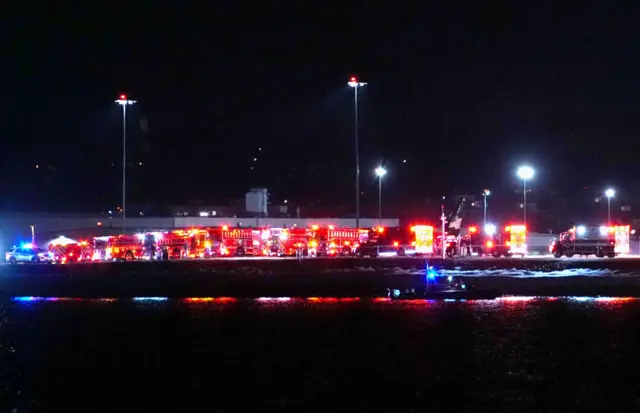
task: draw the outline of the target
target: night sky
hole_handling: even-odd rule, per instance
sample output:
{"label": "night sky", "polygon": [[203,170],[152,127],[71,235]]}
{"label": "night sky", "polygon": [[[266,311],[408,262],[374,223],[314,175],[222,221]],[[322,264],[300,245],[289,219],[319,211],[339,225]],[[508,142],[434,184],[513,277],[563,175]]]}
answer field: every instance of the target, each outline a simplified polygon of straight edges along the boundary
{"label": "night sky", "polygon": [[102,211],[120,204],[122,109],[112,101],[122,92],[139,102],[129,112],[130,200],[148,205],[166,205],[196,201],[220,203],[255,186],[267,186],[276,202],[353,205],[354,171],[353,124],[353,90],[345,84],[352,73],[369,84],[360,92],[360,129],[363,205],[376,204],[377,182],[372,170],[381,162],[389,169],[383,185],[389,204],[407,205],[417,199],[492,188],[495,196],[517,189],[515,168],[526,161],[538,170],[531,187],[571,195],[587,186],[597,188],[614,185],[621,190],[634,191],[640,184],[637,154],[640,147],[640,62],[638,58],[640,7],[633,2],[537,2],[501,1],[437,2],[440,6],[418,6],[421,2],[334,2],[311,8],[313,2],[264,2],[214,1],[210,7],[186,6],[208,2],[161,2],[108,2],[104,8],[88,2],[65,8],[37,3],[5,8],[4,89],[0,126],[2,130],[2,208],[68,211]]}

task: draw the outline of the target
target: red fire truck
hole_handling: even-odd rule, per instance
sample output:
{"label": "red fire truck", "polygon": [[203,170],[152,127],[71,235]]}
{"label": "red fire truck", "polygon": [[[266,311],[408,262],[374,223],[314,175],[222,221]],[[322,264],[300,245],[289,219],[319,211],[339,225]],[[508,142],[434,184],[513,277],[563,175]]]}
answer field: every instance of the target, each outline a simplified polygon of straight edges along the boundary
{"label": "red fire truck", "polygon": [[186,234],[186,244],[185,242],[186,249],[185,253],[187,258],[208,258],[211,256],[212,244],[210,237],[210,231],[207,229],[202,229],[198,228],[188,230]]}
{"label": "red fire truck", "polygon": [[311,237],[310,246],[310,255],[323,256],[329,256],[354,255],[356,250],[359,246],[360,242],[368,236],[369,229],[347,228],[340,228],[336,229],[333,225],[326,228],[320,228],[314,224],[310,232]]}
{"label": "red fire truck", "polygon": [[58,263],[72,263],[86,261],[84,262],[91,261],[93,257],[93,247],[86,241],[66,243],[68,242],[57,242],[54,240],[49,246],[49,250],[53,255],[53,262]]}
{"label": "red fire truck", "polygon": [[105,250],[105,260],[121,260],[130,261],[143,258],[144,252],[142,240],[137,235],[121,235],[109,237]]}
{"label": "red fire truck", "polygon": [[277,256],[286,256],[295,255],[299,252],[306,256],[309,254],[309,248],[312,243],[310,230],[303,228],[295,227],[288,229],[282,229],[279,234],[278,240],[273,244],[271,245],[270,249],[273,253],[275,249]]}
{"label": "red fire truck", "polygon": [[225,226],[209,230],[209,236],[212,244],[211,251],[212,255],[221,256],[233,256],[258,255],[262,255],[262,249],[261,230],[245,228],[230,228]]}

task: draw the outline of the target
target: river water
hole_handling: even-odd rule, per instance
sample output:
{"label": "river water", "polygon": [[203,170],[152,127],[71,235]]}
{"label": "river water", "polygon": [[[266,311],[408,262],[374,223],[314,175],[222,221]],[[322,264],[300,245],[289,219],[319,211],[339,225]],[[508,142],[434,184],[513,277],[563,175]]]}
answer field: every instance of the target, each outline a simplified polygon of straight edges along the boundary
{"label": "river water", "polygon": [[161,298],[126,300],[35,299],[22,297],[0,301],[0,412],[103,411],[147,411],[160,410],[242,411],[263,407],[285,411],[422,411],[428,408],[455,411],[560,411],[592,409],[637,411],[639,404],[638,368],[640,299],[550,298],[516,297],[475,301],[389,301],[385,299],[287,299],[238,300],[231,298],[168,300]]}

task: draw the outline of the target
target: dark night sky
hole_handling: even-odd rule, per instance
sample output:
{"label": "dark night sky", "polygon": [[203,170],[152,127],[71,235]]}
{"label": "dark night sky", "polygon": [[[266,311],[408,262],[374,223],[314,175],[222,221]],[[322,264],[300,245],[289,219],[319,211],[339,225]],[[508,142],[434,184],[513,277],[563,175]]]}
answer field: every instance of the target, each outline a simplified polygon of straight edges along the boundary
{"label": "dark night sky", "polygon": [[[455,190],[476,192],[487,186],[505,192],[517,185],[513,176],[518,162],[529,161],[539,172],[533,185],[569,194],[585,185],[616,185],[633,191],[640,183],[636,154],[640,146],[640,62],[638,58],[640,7],[632,2],[439,2],[439,6],[402,7],[399,2],[333,2],[336,7],[308,7],[312,2],[261,2],[217,1],[205,8],[184,5],[191,2],[152,2],[108,3],[108,7],[87,4],[64,8],[38,5],[6,9],[3,106],[1,111],[3,207],[69,210],[103,210],[119,203],[120,189],[121,113],[113,100],[122,92],[139,101],[129,116],[132,202],[163,204],[199,199],[213,202],[244,193],[250,186],[265,185],[277,199],[289,198],[294,202],[353,203],[353,91],[345,83],[352,73],[369,82],[360,99],[363,203],[375,202],[376,182],[371,170],[382,160],[389,168],[384,187],[388,196],[405,203],[415,197],[438,196]],[[146,120],[148,133],[139,127]]]}

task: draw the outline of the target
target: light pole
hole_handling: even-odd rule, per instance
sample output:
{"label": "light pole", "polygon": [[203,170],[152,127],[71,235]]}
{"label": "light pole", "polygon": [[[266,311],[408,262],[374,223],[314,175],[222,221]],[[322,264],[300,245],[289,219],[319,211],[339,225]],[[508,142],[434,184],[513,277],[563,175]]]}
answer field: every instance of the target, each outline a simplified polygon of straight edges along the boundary
{"label": "light pole", "polygon": [[136,103],[136,101],[127,99],[126,95],[122,94],[115,102],[121,105],[123,110],[123,143],[122,176],[122,207],[123,229],[123,233],[126,233],[126,108],[128,105],[132,105]]}
{"label": "light pole", "polygon": [[381,166],[380,166],[375,169],[375,173],[378,178],[379,187],[378,208],[379,221],[383,220],[382,219],[382,195],[381,197],[382,186],[381,181],[382,183],[382,177],[386,175],[387,171]]}
{"label": "light pole", "polygon": [[605,191],[605,192],[608,202],[608,226],[611,227],[611,198],[615,196],[615,190],[610,188]]}
{"label": "light pole", "polygon": [[354,97],[355,119],[354,137],[355,143],[356,172],[356,228],[359,228],[360,210],[360,200],[359,177],[360,173],[359,162],[359,148],[358,115],[358,88],[367,85],[367,83],[358,81],[357,77],[351,76],[348,85],[354,88]]}
{"label": "light pole", "polygon": [[530,180],[534,175],[534,171],[532,167],[528,166],[521,166],[517,171],[518,176],[523,182],[523,195],[524,199],[523,208],[523,222],[526,228],[526,201],[527,197],[526,192],[527,192],[526,185],[527,180]]}
{"label": "light pole", "polygon": [[486,228],[487,223],[487,197],[491,194],[490,190],[486,189],[483,191],[484,205],[484,209],[483,226],[483,230],[487,229]]}

